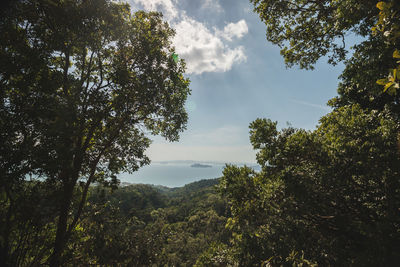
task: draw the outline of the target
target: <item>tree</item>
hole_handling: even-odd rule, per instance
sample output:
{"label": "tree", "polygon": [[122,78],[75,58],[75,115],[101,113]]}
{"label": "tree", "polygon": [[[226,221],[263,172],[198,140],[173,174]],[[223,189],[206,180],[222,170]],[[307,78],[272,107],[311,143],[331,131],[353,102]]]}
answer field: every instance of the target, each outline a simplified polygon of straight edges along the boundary
{"label": "tree", "polygon": [[[3,160],[1,188],[5,203],[11,207],[14,186],[25,182],[29,174],[32,180],[45,181],[58,196],[53,203],[57,210],[56,232],[51,256],[48,260],[51,266],[60,266],[66,243],[78,222],[86,201],[89,187],[94,182],[110,184],[117,182],[115,175],[122,171],[134,171],[149,161],[144,152],[151,142],[146,134],[160,134],[169,140],[176,141],[187,123],[187,114],[184,108],[186,97],[190,93],[188,80],[182,76],[186,66],[182,60],[175,62],[172,56],[175,51],[170,42],[174,32],[162,19],[161,14],[140,12],[131,14],[129,5],[106,0],[94,1],[69,0],[65,1],[39,0],[13,2],[8,16],[2,19],[0,49],[2,60],[0,64],[1,110],[2,141],[7,145],[0,153]],[[4,262],[8,261],[10,245],[3,243]]]}
{"label": "tree", "polygon": [[302,68],[311,69],[318,59],[323,56],[328,56],[330,63],[334,64],[345,59],[346,52],[345,39],[346,34],[351,33],[363,37],[367,37],[371,35],[371,28],[374,24],[378,10],[375,8],[376,0],[369,0],[361,2],[356,0],[341,0],[337,1],[323,0],[319,1],[307,0],[250,0],[254,5],[254,11],[258,13],[261,19],[267,25],[267,40],[282,47],[281,54],[284,56],[286,64],[290,66],[297,64]]}
{"label": "tree", "polygon": [[258,173],[247,167],[240,168],[232,166],[225,169],[221,189],[232,205],[232,215],[227,224],[234,232],[234,247],[239,251],[238,259],[241,266],[258,266],[263,262],[278,265],[300,262],[320,265],[395,266],[399,260],[400,236],[398,232],[400,221],[398,210],[400,203],[400,184],[397,176],[400,171],[400,159],[396,146],[399,127],[390,111],[365,111],[357,105],[340,108],[322,118],[318,129],[312,132],[290,128],[280,131],[276,130],[276,123],[263,119],[256,120],[251,125],[251,142],[258,151],[257,159],[263,170]]}
{"label": "tree", "polygon": [[[400,4],[396,1],[390,1],[386,2],[378,2],[376,7],[380,10],[379,14],[379,18],[376,26],[372,29],[374,33],[378,32],[383,35],[386,42],[398,45],[400,37]],[[399,61],[396,61],[397,65],[391,69],[389,74],[387,78],[378,80],[377,83],[384,86],[384,91],[388,91],[389,94],[396,94],[400,87],[400,80],[398,74],[400,72],[400,68]],[[397,46],[393,53],[393,58],[397,60],[400,59],[400,53]]]}
{"label": "tree", "polygon": [[[272,0],[250,0],[254,5],[254,11],[258,13],[262,21],[266,24],[267,32],[267,40],[280,46],[286,64],[290,67],[296,65],[306,69],[312,69],[319,58],[327,56],[329,63],[335,64],[341,61],[345,62],[346,69],[340,77],[342,81],[338,89],[340,97],[331,100],[329,104],[335,107],[355,103],[361,104],[365,108],[370,107],[382,109],[384,105],[389,104],[398,110],[399,97],[394,94],[398,85],[396,66],[397,56],[395,52],[399,47],[399,6],[398,1],[381,2],[370,0],[361,2],[353,0],[327,1],[321,1],[303,0],[299,1],[289,0],[282,1]],[[349,47],[346,47],[346,38],[349,34],[356,38],[360,41],[353,47],[353,53],[351,59],[345,59]],[[378,81],[379,84],[371,85],[371,80]],[[382,94],[382,91],[388,91],[390,95]]]}
{"label": "tree", "polygon": [[[312,131],[290,128],[278,131],[276,122],[265,119],[258,119],[250,124],[250,139],[257,152],[257,160],[263,169],[258,173],[247,167],[228,166],[224,171],[224,176],[220,185],[221,191],[228,199],[231,206],[232,216],[226,225],[233,231],[233,249],[237,261],[243,266],[284,265],[395,266],[399,260],[398,251],[400,247],[399,225],[400,187],[398,176],[400,171],[399,140],[399,97],[391,88],[396,86],[396,72],[394,68],[386,81],[380,81],[392,94],[386,94],[376,81],[387,74],[387,70],[396,64],[398,41],[398,4],[393,1],[384,4],[373,1],[356,2],[351,0],[335,1],[292,1],[254,0],[255,10],[267,25],[267,39],[284,47],[281,51],[289,67],[297,63],[301,68],[312,68],[319,58],[328,55],[332,64],[344,59],[345,67],[338,90],[339,96],[329,101],[334,110],[322,118],[316,130]],[[345,46],[335,41],[352,32],[364,39],[354,47],[354,53],[350,59],[345,59]],[[378,28],[372,31],[377,23]],[[386,30],[382,32],[382,25]]]}
{"label": "tree", "polygon": [[338,96],[332,99],[327,103],[334,107],[341,107],[353,104],[359,104],[365,109],[373,109],[382,110],[387,106],[396,113],[400,114],[399,103],[400,99],[398,95],[385,93],[381,85],[377,84],[376,81],[387,75],[388,71],[394,64],[392,55],[395,48],[393,45],[388,45],[381,36],[374,36],[367,40],[355,46],[353,56],[346,61],[345,68],[340,77],[340,82],[338,86]]}

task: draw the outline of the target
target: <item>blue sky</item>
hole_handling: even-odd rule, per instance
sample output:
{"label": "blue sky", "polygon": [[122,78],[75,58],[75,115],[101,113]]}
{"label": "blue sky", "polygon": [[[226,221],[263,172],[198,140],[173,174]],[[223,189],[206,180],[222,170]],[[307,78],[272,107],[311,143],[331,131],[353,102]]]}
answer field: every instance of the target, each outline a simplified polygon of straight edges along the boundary
{"label": "blue sky", "polygon": [[186,77],[190,77],[192,93],[186,104],[189,115],[187,130],[181,134],[180,142],[170,143],[159,137],[152,137],[154,141],[147,153],[152,161],[179,160],[213,161],[228,162],[255,162],[255,153],[252,149],[249,141],[248,124],[257,118],[267,118],[278,122],[279,127],[285,127],[287,122],[297,128],[314,129],[320,117],[329,112],[326,102],[335,95],[339,77],[344,65],[332,66],[327,64],[325,59],[321,59],[314,71],[307,71],[296,68],[287,69],[277,47],[266,41],[265,34],[265,26],[252,10],[252,6],[248,1],[226,0],[129,0],[133,9],[157,10],[163,12],[165,18],[176,31],[176,35],[173,41],[178,55],[185,60],[188,68]]}

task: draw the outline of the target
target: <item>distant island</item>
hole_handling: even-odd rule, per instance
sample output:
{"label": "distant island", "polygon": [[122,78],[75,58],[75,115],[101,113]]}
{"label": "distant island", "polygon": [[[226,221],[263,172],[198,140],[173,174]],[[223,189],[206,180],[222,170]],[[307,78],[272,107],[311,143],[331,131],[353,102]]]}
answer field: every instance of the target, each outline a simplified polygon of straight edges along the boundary
{"label": "distant island", "polygon": [[213,166],[204,164],[194,163],[196,164],[192,164],[191,167],[196,168],[210,168]]}

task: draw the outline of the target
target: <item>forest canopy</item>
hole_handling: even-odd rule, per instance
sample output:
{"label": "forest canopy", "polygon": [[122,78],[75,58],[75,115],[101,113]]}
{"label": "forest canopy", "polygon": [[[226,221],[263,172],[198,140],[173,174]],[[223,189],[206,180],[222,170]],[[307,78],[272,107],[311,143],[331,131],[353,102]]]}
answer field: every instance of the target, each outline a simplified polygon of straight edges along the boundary
{"label": "forest canopy", "polygon": [[[280,266],[284,265],[331,266],[395,266],[399,263],[400,235],[400,114],[396,64],[399,45],[399,1],[378,2],[374,1],[296,1],[252,0],[255,10],[267,27],[267,40],[282,46],[281,53],[289,66],[298,65],[302,68],[312,68],[319,58],[327,56],[332,64],[344,60],[345,66],[338,89],[339,95],[328,102],[334,110],[322,117],[316,130],[310,131],[292,128],[277,130],[277,123],[267,119],[258,119],[250,124],[250,140],[257,153],[257,161],[263,167],[259,173],[245,167],[228,166],[225,170],[220,186],[231,207],[232,216],[227,224],[233,231],[232,249],[237,252],[236,259],[240,266]],[[354,53],[346,59],[345,35],[349,32],[362,36],[362,41],[354,46]],[[336,42],[337,38],[344,42]]]}
{"label": "forest canopy", "polygon": [[[189,92],[189,80],[183,77],[185,65],[183,60],[173,60],[174,48],[170,45],[174,32],[163,19],[160,13],[139,11],[132,14],[128,4],[108,0],[90,1],[69,0],[65,1],[30,0],[11,2],[0,22],[0,57],[0,119],[1,137],[0,166],[2,206],[1,211],[1,228],[0,261],[9,265],[48,264],[58,267],[62,262],[69,239],[78,225],[86,202],[89,186],[96,182],[110,185],[117,184],[116,173],[133,171],[150,162],[144,153],[150,142],[148,134],[159,134],[172,141],[178,140],[179,133],[186,128],[187,116],[184,105]],[[36,205],[35,199],[40,199],[40,205]],[[24,235],[29,240],[20,240]],[[31,211],[30,215],[26,213],[27,208]]]}
{"label": "forest canopy", "polygon": [[[332,111],[322,117],[314,131],[289,127],[280,129],[277,122],[267,118],[259,118],[250,123],[250,141],[256,153],[260,171],[244,166],[226,165],[222,178],[196,182],[181,188],[169,188],[147,185],[118,186],[117,175],[122,172],[133,172],[150,162],[145,153],[151,142],[150,135],[159,135],[176,142],[188,121],[185,102],[190,92],[188,79],[184,77],[185,62],[178,58],[171,41],[175,33],[158,12],[131,11],[129,4],[108,0],[21,0],[8,2],[0,19],[0,181],[0,262],[7,266],[63,266],[67,265],[140,266],[397,266],[400,259],[400,103],[399,95],[400,1],[310,0],[250,0],[265,26],[267,40],[279,46],[287,66],[312,69],[320,58],[327,58],[332,65],[342,61],[345,67],[339,79],[338,95],[329,101]],[[357,36],[359,42],[350,48],[345,40],[348,35]]]}

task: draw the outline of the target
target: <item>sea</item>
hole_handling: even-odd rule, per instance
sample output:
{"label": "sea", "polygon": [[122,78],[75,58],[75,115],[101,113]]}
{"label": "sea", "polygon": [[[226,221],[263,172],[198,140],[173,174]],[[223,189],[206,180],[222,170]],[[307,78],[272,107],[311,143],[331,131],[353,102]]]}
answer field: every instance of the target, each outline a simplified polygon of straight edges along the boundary
{"label": "sea", "polygon": [[[184,186],[186,184],[204,179],[218,178],[222,176],[222,172],[227,163],[213,162],[181,161],[166,161],[164,162],[153,162],[149,165],[143,167],[131,174],[127,173],[120,174],[118,177],[122,184],[149,184],[166,186],[171,188]],[[251,165],[243,163],[239,163],[235,165],[243,166],[244,165],[251,166]],[[198,167],[200,165],[203,167]]]}

